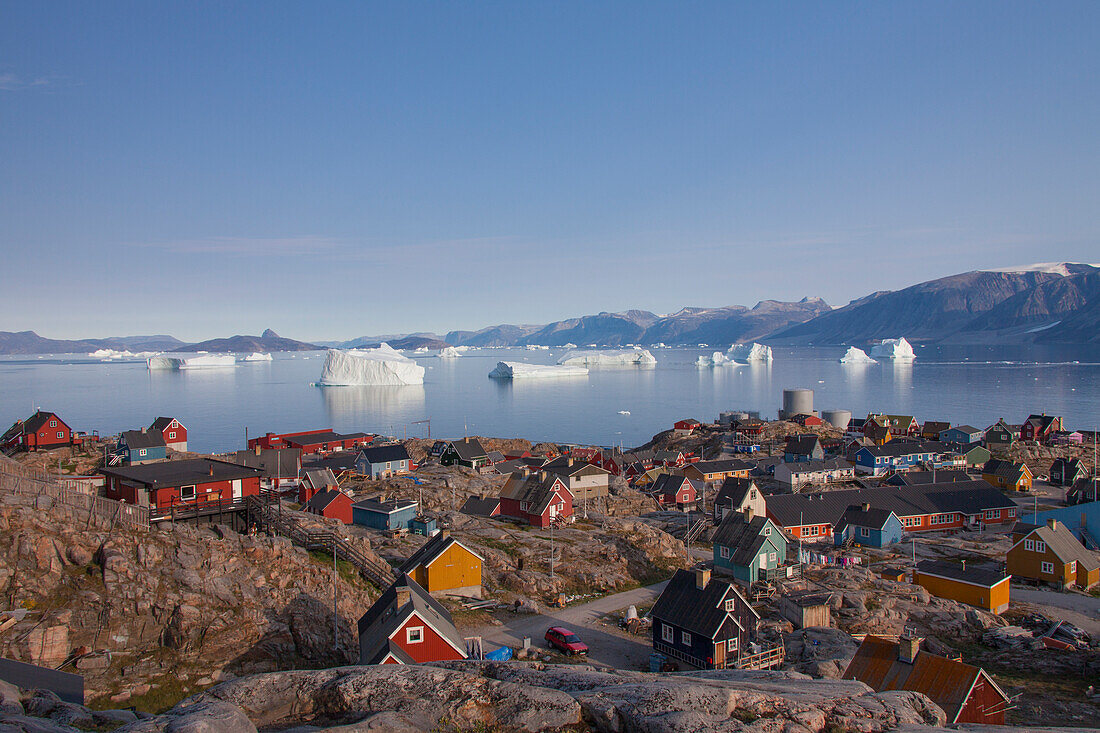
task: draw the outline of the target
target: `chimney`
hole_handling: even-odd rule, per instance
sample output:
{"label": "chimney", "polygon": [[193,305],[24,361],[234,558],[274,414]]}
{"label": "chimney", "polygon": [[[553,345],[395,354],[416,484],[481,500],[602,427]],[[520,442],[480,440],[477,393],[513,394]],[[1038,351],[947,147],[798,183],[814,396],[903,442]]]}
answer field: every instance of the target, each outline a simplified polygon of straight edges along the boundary
{"label": "chimney", "polygon": [[920,646],[923,639],[909,632],[905,632],[899,637],[898,656],[899,661],[910,664],[914,663],[916,657],[920,650]]}
{"label": "chimney", "polygon": [[696,587],[701,590],[705,589],[709,582],[711,574],[711,570],[704,568],[699,568],[695,570]]}
{"label": "chimney", "polygon": [[964,573],[966,569],[966,560],[962,558],[961,563],[961,568]]}
{"label": "chimney", "polygon": [[547,472],[545,471],[540,471],[539,473],[539,477],[540,481],[545,481],[547,478]]}
{"label": "chimney", "polygon": [[209,475],[212,476],[214,475],[214,468],[213,463],[210,463],[208,469],[209,467]]}
{"label": "chimney", "polygon": [[144,425],[141,429],[142,434],[146,434],[147,432],[147,427],[144,427]]}
{"label": "chimney", "polygon": [[573,465],[574,459],[570,456],[567,460],[567,466],[572,467]]}
{"label": "chimney", "polygon": [[747,520],[750,521],[754,518],[754,510],[752,506],[748,506],[744,512]]}
{"label": "chimney", "polygon": [[871,504],[866,502],[862,504],[861,509],[864,512],[869,512],[871,508]]}
{"label": "chimney", "polygon": [[257,443],[254,450],[255,450],[255,454],[256,456],[260,456],[261,455],[262,449],[259,443]]}
{"label": "chimney", "polygon": [[407,585],[402,585],[395,588],[396,594],[396,602],[397,608],[402,608],[410,602],[411,598],[411,591]]}
{"label": "chimney", "polygon": [[1058,521],[1053,518],[1049,518],[1047,521],[1047,526],[1053,530],[1057,531],[1058,527]]}

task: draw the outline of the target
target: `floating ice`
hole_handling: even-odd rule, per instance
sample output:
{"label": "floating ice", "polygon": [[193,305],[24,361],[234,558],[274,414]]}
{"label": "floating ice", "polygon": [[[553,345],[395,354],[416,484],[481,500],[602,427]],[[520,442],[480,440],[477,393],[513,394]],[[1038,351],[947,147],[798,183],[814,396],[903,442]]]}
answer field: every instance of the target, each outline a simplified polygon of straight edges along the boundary
{"label": "floating ice", "polygon": [[582,350],[571,350],[558,359],[558,365],[581,366],[650,366],[656,364],[656,359],[649,350],[639,349],[627,349],[625,350],[608,350],[604,351]]}
{"label": "floating ice", "polygon": [[152,351],[140,352],[132,352],[128,350],[119,351],[110,349],[98,349],[88,354],[89,357],[100,359],[104,361],[123,359],[147,359],[148,357],[157,355],[159,352]]}
{"label": "floating ice", "polygon": [[322,386],[390,386],[423,384],[425,368],[395,350],[386,343],[382,343],[378,348],[342,351],[333,349],[328,351],[318,384]]}
{"label": "floating ice", "polygon": [[870,357],[862,350],[854,346],[849,348],[843,357],[838,361],[845,364],[876,364],[878,362]]}
{"label": "floating ice", "polygon": [[630,411],[625,410],[621,410],[617,412],[621,415],[627,416],[631,415]]}
{"label": "floating ice", "polygon": [[915,358],[915,355],[911,345],[904,337],[897,339],[885,339],[871,349],[871,356],[891,358],[900,360],[905,359],[911,360]]}
{"label": "floating ice", "polygon": [[273,361],[272,354],[268,353],[253,352],[243,359],[244,362],[268,362]]}
{"label": "floating ice", "polygon": [[451,346],[447,346],[438,353],[439,358],[450,359],[458,358],[462,355],[459,350]]}
{"label": "floating ice", "polygon": [[430,351],[427,346],[421,346],[423,347],[416,348],[413,353],[416,354],[428,354]]}
{"label": "floating ice", "polygon": [[230,354],[209,354],[205,352],[198,352],[204,355],[191,357],[172,357],[164,355],[151,356],[147,360],[147,365],[149,370],[179,370],[235,367],[237,358]]}
{"label": "floating ice", "polygon": [[727,354],[732,358],[750,362],[757,361],[769,362],[773,361],[773,353],[771,347],[754,342],[751,344],[737,344],[733,345],[727,350]]}
{"label": "floating ice", "polygon": [[702,355],[699,356],[695,363],[696,366],[701,368],[730,366],[744,366],[744,364],[731,359],[721,352],[716,351],[709,357]]}
{"label": "floating ice", "polygon": [[563,348],[570,349],[574,349],[578,348],[576,344],[570,342],[563,345]]}
{"label": "floating ice", "polygon": [[489,377],[496,379],[540,379],[566,377],[584,376],[588,374],[588,369],[583,367],[560,365],[538,365],[519,362],[506,362],[502,361],[489,373]]}

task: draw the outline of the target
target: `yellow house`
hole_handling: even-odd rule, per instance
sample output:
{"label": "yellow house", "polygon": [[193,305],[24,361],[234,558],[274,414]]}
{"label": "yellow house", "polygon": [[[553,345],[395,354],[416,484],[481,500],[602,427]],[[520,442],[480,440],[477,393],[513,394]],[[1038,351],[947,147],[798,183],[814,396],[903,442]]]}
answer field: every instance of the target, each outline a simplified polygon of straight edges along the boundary
{"label": "yellow house", "polygon": [[994,459],[987,462],[982,470],[982,477],[985,481],[998,488],[1021,491],[1029,491],[1032,487],[1033,475],[1026,463],[1016,463]]}
{"label": "yellow house", "polygon": [[398,575],[407,574],[422,587],[434,596],[456,595],[482,597],[482,557],[449,535],[448,531],[440,531],[410,557],[399,569]]}
{"label": "yellow house", "polygon": [[1082,546],[1066,525],[1054,519],[1049,519],[1045,525],[1018,523],[1013,529],[1013,545],[1006,554],[1006,567],[1013,575],[1065,588],[1076,585],[1085,591],[1100,582],[1100,563],[1096,555]]}
{"label": "yellow house", "polygon": [[971,605],[999,615],[1009,607],[1011,576],[995,571],[982,569],[968,568],[964,564],[935,560],[928,560],[920,562],[914,571],[913,583],[923,587],[933,595]]}

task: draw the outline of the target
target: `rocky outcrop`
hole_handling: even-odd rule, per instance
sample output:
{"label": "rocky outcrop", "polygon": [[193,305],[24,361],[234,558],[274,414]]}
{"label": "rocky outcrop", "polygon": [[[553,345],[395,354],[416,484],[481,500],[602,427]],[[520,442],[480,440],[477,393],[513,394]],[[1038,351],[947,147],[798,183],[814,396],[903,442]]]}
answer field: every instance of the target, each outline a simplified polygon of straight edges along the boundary
{"label": "rocky outcrop", "polygon": [[661,675],[600,671],[584,666],[558,666],[529,663],[452,662],[420,667],[384,666],[273,673],[230,681],[182,702],[166,714],[130,724],[120,730],[136,733],[215,729],[197,727],[209,717],[231,731],[310,726],[309,730],[405,730],[577,731],[665,733],[684,731],[785,731],[791,733],[832,730],[886,731],[906,725],[916,730],[944,724],[944,712],[921,694],[902,692],[876,694],[860,682],[818,681],[792,673],[729,671]]}

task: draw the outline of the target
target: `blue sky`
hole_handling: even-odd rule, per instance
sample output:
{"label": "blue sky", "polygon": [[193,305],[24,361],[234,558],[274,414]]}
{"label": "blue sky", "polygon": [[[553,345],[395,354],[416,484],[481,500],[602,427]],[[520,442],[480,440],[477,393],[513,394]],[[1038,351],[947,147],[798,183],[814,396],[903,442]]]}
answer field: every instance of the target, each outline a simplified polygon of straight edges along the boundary
{"label": "blue sky", "polygon": [[32,329],[55,338],[160,332],[192,340],[264,329],[307,340],[538,321],[636,307],[657,311],[819,295],[834,303],[956,272],[1039,261],[1100,261],[1100,2],[516,3],[36,3],[0,2],[0,330]]}

